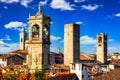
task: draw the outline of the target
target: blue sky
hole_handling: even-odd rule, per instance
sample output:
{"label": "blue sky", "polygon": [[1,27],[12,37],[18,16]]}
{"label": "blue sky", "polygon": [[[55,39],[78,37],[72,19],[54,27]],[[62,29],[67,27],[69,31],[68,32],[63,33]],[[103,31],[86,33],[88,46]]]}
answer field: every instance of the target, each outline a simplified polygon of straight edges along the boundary
{"label": "blue sky", "polygon": [[27,32],[28,26],[28,21],[27,19],[29,15],[29,13],[34,16],[38,9],[38,5],[39,3],[42,4],[42,10],[45,16],[46,15],[50,15],[52,20],[51,25],[51,51],[53,51],[57,52],[58,47],[60,47],[62,52],[65,50],[63,50],[64,44],[63,46],[64,36],[64,24],[71,23],[75,23],[80,24],[80,48],[81,52],[91,53],[95,53],[96,51],[96,34],[102,32],[107,34],[108,36],[108,53],[116,52],[120,52],[120,35],[119,31],[120,23],[120,0],[0,0],[0,53],[6,53],[10,51],[15,50],[19,48],[19,34],[22,27],[24,25]]}

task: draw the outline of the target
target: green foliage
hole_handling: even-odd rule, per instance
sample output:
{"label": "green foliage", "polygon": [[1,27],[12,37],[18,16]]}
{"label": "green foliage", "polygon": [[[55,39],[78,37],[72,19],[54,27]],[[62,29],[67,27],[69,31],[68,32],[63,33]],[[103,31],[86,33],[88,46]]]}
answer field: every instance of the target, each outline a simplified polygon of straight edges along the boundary
{"label": "green foliage", "polygon": [[97,56],[95,55],[94,57],[94,61],[96,61],[97,60]]}
{"label": "green foliage", "polygon": [[35,80],[45,80],[44,73],[45,75],[45,70],[42,70],[36,69],[34,74],[35,78]]}

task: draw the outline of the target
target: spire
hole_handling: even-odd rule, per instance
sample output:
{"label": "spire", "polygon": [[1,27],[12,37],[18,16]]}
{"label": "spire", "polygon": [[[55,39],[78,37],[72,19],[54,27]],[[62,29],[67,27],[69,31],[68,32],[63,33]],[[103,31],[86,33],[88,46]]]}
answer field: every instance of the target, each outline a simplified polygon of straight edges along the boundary
{"label": "spire", "polygon": [[31,16],[30,12],[29,14],[29,18]]}
{"label": "spire", "polygon": [[38,16],[42,14],[41,5],[42,4],[38,4],[38,13],[37,11],[36,16]]}
{"label": "spire", "polygon": [[38,11],[41,12],[41,4],[38,4]]}
{"label": "spire", "polygon": [[58,47],[58,53],[60,53],[60,47]]}
{"label": "spire", "polygon": [[25,31],[24,27],[24,23],[21,30],[21,32],[24,32]]}

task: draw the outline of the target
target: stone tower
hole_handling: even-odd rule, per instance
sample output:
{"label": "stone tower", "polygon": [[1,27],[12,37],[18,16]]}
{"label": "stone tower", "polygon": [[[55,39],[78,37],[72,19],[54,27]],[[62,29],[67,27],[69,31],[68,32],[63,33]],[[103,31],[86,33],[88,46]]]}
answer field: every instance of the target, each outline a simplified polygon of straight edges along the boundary
{"label": "stone tower", "polygon": [[24,28],[23,28],[20,34],[20,44],[19,49],[25,50],[25,32]]}
{"label": "stone tower", "polygon": [[43,14],[40,6],[39,4],[38,11],[35,16],[31,16],[30,14],[28,19],[29,21],[29,37],[27,41],[26,42],[27,46],[28,44],[28,57],[27,61],[28,63],[28,67],[31,69],[36,69],[36,68],[40,69],[44,69],[49,67],[48,64],[48,55],[50,51],[50,22],[51,20],[49,16],[44,16],[44,14]]}
{"label": "stone tower", "polygon": [[103,33],[99,33],[101,34],[97,34],[97,47],[96,45],[97,49],[96,47],[97,51],[96,49],[97,53],[96,51],[97,59],[97,60],[104,64],[107,63],[107,35]]}
{"label": "stone tower", "polygon": [[64,63],[65,65],[69,65],[71,63],[75,63],[80,61],[80,28],[78,24],[65,24],[64,29]]}

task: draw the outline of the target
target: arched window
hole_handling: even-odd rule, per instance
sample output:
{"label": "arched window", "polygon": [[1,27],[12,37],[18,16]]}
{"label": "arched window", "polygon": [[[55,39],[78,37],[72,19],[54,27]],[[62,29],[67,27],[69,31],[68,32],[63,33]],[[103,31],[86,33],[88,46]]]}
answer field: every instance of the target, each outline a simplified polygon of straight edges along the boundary
{"label": "arched window", "polygon": [[39,38],[39,27],[36,25],[32,27],[32,37],[35,38]]}
{"label": "arched window", "polygon": [[99,43],[103,42],[102,41],[102,37],[99,37],[98,40]]}
{"label": "arched window", "polygon": [[23,42],[23,39],[21,37],[21,42]]}
{"label": "arched window", "polygon": [[43,36],[45,40],[47,38],[49,34],[47,26],[44,26],[43,31],[44,35]]}

